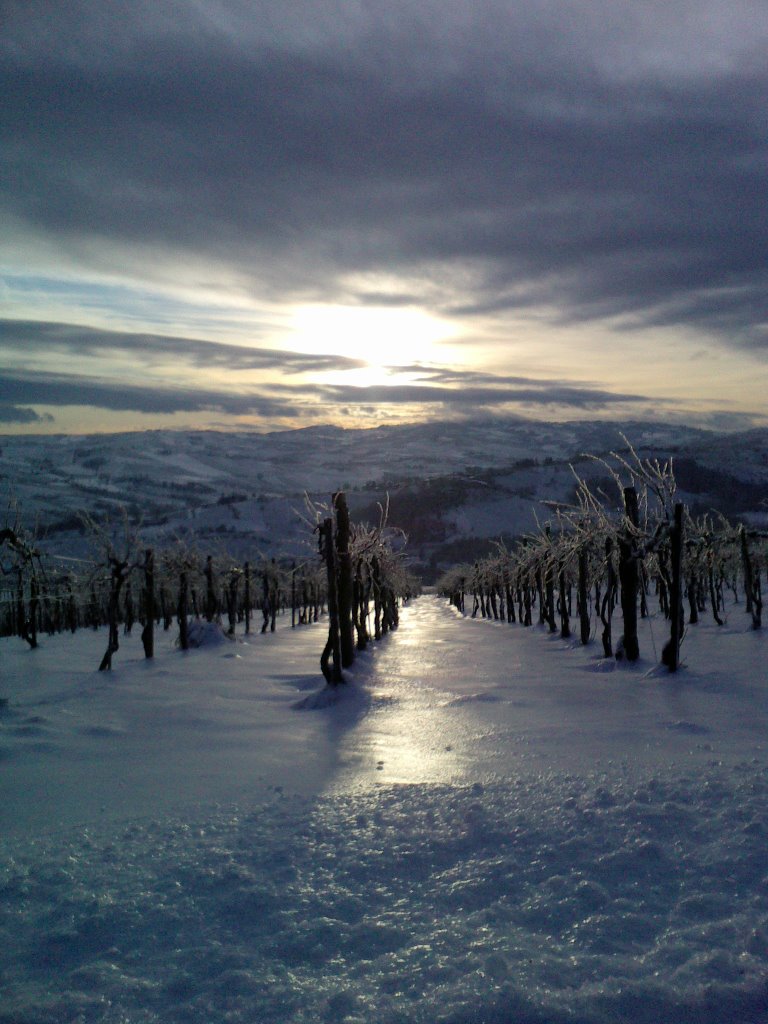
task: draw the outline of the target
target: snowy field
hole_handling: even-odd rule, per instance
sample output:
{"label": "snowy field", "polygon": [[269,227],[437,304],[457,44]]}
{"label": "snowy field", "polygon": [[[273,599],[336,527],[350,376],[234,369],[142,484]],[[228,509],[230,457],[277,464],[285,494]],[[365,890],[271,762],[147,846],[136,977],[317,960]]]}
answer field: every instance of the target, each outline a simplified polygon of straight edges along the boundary
{"label": "snowy field", "polygon": [[661,620],[642,623],[642,661],[633,666],[602,662],[596,643],[583,650],[538,630],[465,619],[427,595],[403,611],[400,630],[361,658],[334,702],[324,698],[318,668],[323,626],[215,642],[183,654],[164,636],[154,662],[143,662],[138,635],[125,639],[110,675],[95,671],[106,643],[105,633],[45,638],[37,652],[14,640],[0,640],[0,896],[0,1020],[5,1024],[200,1024],[362,1022],[389,1024],[760,1024],[768,1020],[768,642],[736,607],[723,630],[705,623],[690,629],[683,648],[686,668],[673,678],[654,666],[666,631]]}

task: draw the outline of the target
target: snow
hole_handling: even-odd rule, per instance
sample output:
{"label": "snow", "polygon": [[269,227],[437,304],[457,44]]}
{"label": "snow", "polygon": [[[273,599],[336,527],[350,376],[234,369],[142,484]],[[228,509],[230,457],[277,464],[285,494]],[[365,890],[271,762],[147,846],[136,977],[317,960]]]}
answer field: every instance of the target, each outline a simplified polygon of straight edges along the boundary
{"label": "snow", "polygon": [[[552,516],[551,501],[572,501],[575,483],[569,460],[585,478],[605,477],[605,466],[579,457],[584,451],[599,455],[624,446],[623,433],[644,455],[667,459],[672,454],[730,474],[753,488],[738,488],[726,506],[705,492],[677,495],[695,508],[715,507],[759,527],[768,526],[768,514],[759,501],[759,484],[768,485],[768,429],[726,436],[679,426],[622,422],[549,423],[502,418],[348,430],[318,426],[269,434],[167,431],[77,437],[0,436],[0,491],[7,505],[18,503],[27,528],[37,524],[40,547],[54,556],[93,557],[87,537],[79,535],[80,512],[87,511],[100,521],[107,512],[115,524],[121,523],[125,507],[133,523],[141,523],[142,542],[158,550],[186,537],[206,555],[222,552],[254,564],[263,557],[302,561],[307,555],[307,529],[301,518],[307,493],[316,503],[328,503],[332,491],[345,489],[354,519],[376,521],[391,494],[390,523],[411,536],[425,575],[434,576],[434,566],[446,567],[457,558],[471,560],[477,555],[472,537],[495,541],[502,533],[514,536],[530,533]],[[438,509],[428,483],[436,477],[455,477]],[[526,469],[518,463],[533,458],[544,465]],[[404,507],[398,499],[404,490],[411,494]]]}
{"label": "snow", "polygon": [[440,1022],[444,1024],[617,1024],[751,1024],[768,1021],[768,796],[766,639],[736,606],[722,630],[705,622],[687,631],[684,670],[672,677],[655,667],[665,628],[660,618],[642,622],[642,660],[633,666],[601,660],[597,644],[582,648],[536,629],[466,618],[427,595],[403,610],[400,629],[357,660],[346,686],[330,693],[319,685],[321,625],[225,639],[183,653],[162,633],[154,662],[144,662],[138,636],[124,637],[111,674],[96,672],[106,636],[87,632],[45,639],[37,652],[14,640],[0,640],[0,824],[0,967],[2,1024],[185,1022]]}

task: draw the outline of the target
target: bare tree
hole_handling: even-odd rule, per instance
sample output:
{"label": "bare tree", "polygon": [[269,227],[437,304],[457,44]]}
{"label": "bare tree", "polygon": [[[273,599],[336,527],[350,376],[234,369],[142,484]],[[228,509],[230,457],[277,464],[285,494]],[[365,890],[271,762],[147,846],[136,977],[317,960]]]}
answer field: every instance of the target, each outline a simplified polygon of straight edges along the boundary
{"label": "bare tree", "polygon": [[98,523],[89,513],[82,513],[81,517],[95,552],[95,568],[91,578],[93,584],[99,579],[104,580],[104,571],[108,573],[106,580],[108,587],[107,620],[108,628],[108,644],[99,666],[99,671],[111,670],[113,657],[119,648],[120,597],[124,586],[141,563],[140,542],[137,530],[130,524],[127,512],[123,509],[120,526],[114,528],[109,519]]}
{"label": "bare tree", "polygon": [[41,554],[35,539],[34,531],[29,531],[23,524],[20,509],[15,500],[11,499],[6,510],[4,527],[0,528],[0,574],[14,577],[16,585],[16,632],[33,649],[37,647],[37,629],[41,586],[44,576]]}

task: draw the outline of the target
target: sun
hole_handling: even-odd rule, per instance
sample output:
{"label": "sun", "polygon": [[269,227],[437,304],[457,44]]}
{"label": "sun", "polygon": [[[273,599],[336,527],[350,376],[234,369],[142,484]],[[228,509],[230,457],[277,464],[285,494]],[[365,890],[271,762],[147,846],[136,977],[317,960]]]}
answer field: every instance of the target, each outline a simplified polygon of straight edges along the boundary
{"label": "sun", "polygon": [[379,306],[350,306],[314,304],[297,307],[293,315],[289,343],[296,351],[327,354],[364,361],[366,366],[357,371],[369,384],[386,383],[393,370],[418,364],[445,362],[451,341],[458,333],[454,325],[421,309]]}

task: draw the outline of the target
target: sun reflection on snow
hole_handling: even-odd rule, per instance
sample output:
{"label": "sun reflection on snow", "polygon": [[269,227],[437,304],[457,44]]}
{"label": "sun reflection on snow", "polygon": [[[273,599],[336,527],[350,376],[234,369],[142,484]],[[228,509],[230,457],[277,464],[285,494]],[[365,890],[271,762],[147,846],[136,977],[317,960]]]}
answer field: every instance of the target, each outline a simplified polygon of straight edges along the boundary
{"label": "sun reflection on snow", "polygon": [[401,619],[401,627],[378,649],[372,678],[366,687],[364,678],[352,685],[361,686],[361,700],[365,702],[365,711],[338,734],[337,753],[340,766],[330,786],[333,793],[378,784],[448,783],[466,781],[465,772],[471,760],[465,755],[473,743],[472,728],[466,716],[453,714],[446,693],[430,684],[430,677],[437,678],[448,668],[434,659],[434,636],[431,640],[430,660],[420,658],[417,651],[424,646],[421,617],[414,606]]}

